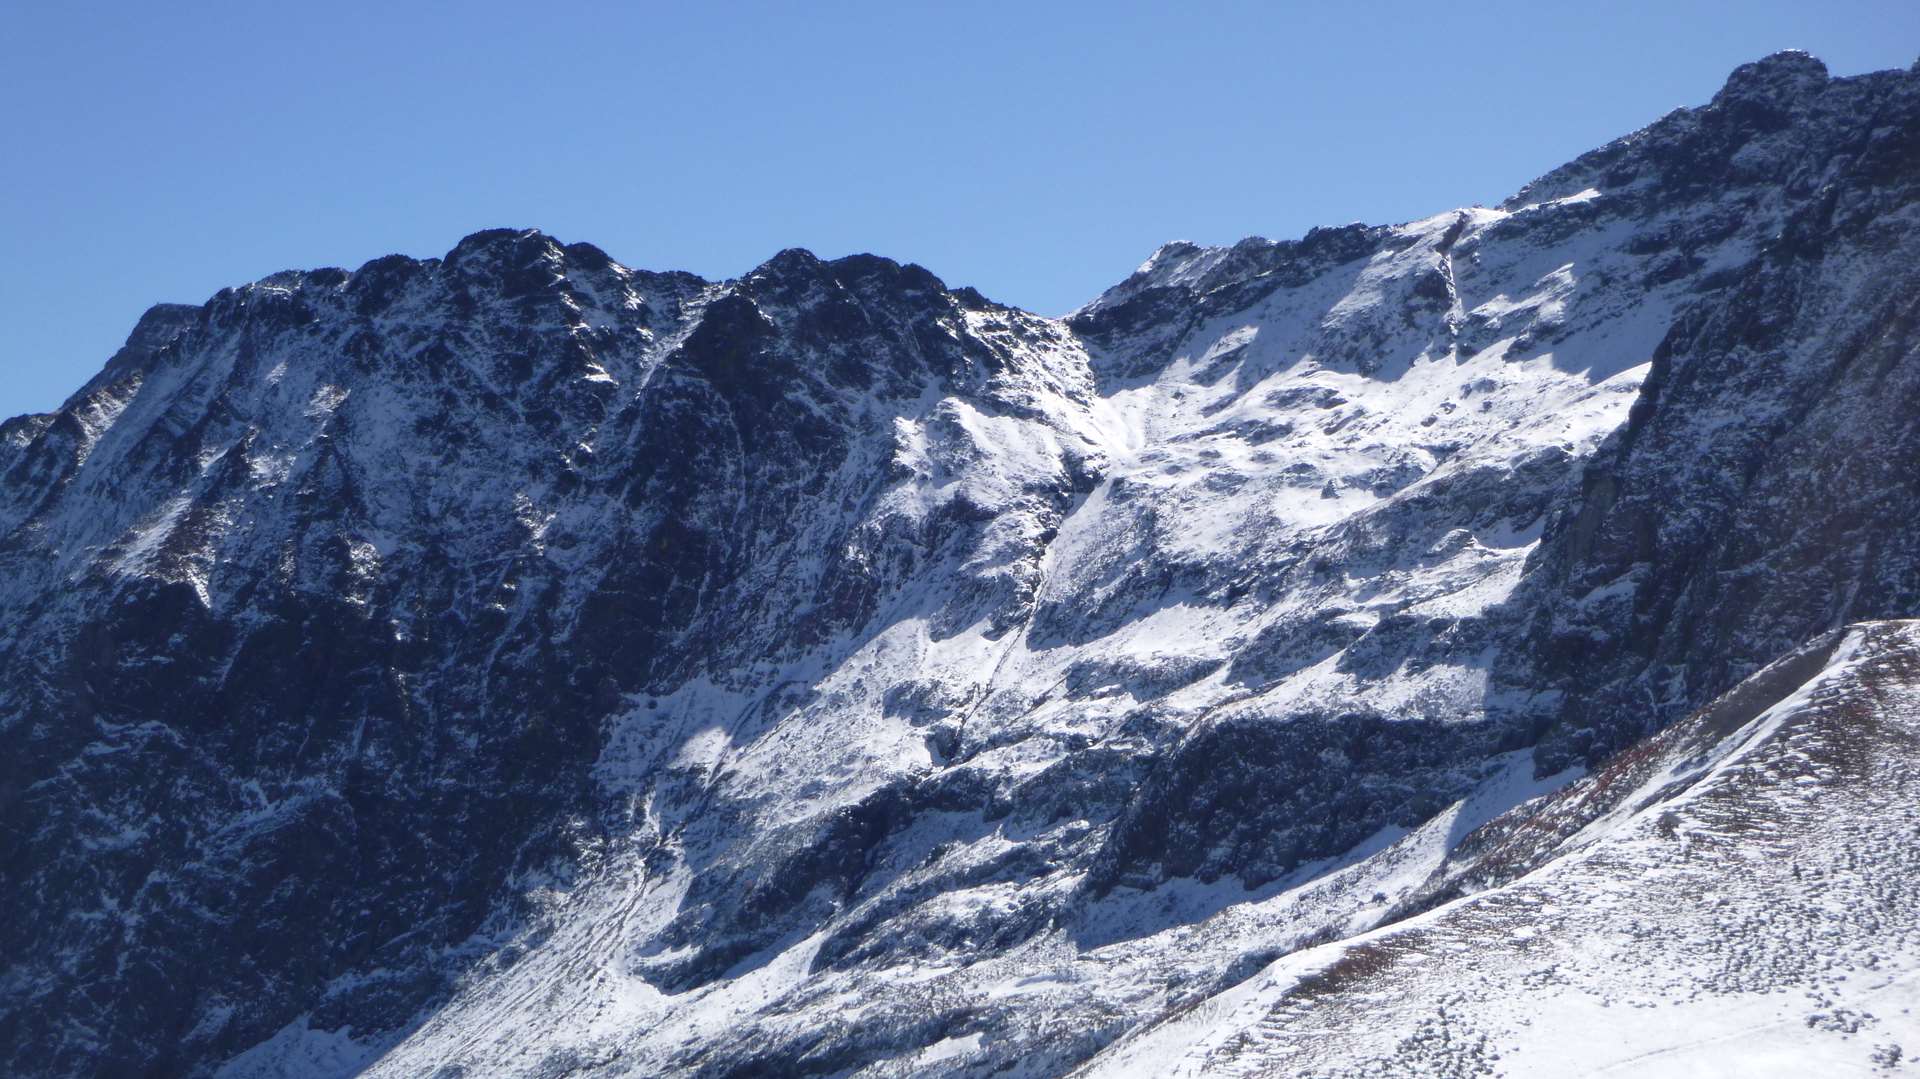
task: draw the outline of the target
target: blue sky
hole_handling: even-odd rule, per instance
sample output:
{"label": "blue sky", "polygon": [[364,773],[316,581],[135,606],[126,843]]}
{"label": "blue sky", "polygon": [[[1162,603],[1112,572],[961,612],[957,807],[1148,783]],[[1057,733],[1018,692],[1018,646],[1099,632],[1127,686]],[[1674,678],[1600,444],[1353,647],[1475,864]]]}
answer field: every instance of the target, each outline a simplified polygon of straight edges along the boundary
{"label": "blue sky", "polygon": [[1838,75],[1911,64],[1920,53],[1920,3],[1853,0],[1729,3],[1094,3],[534,4],[481,1],[459,4],[7,4],[0,11],[0,416],[52,407],[96,371],[151,302],[192,301],[282,268],[358,264],[391,251],[431,257],[482,226],[537,226],[565,240],[590,240],[627,264],[733,277],[785,246],[806,246],[827,257],[868,250],[923,264],[947,280],[1047,314],[1063,313],[1123,277],[1161,241],[1296,236],[1315,224],[1397,221],[1504,196],[1538,173],[1681,105],[1706,102],[1734,65],[1789,46],[1812,50]]}

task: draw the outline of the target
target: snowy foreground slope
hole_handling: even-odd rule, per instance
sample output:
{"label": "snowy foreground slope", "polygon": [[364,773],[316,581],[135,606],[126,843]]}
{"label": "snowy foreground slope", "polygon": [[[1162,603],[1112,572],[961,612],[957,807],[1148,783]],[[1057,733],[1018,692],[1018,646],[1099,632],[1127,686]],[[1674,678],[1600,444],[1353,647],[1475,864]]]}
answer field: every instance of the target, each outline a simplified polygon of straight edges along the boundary
{"label": "snowy foreground slope", "polygon": [[1513,810],[1468,836],[1437,881],[1461,874],[1518,878],[1383,930],[1289,956],[1226,993],[1113,1046],[1075,1075],[1207,1075],[1844,1076],[1905,1071],[1920,1044],[1920,831],[1920,622],[1878,622],[1830,634],[1757,674],[1715,703],[1562,790]]}
{"label": "snowy foreground slope", "polygon": [[[1770,914],[1851,879],[1809,853],[1799,879],[1698,900],[1625,799],[1683,751],[1748,761],[1779,739],[1745,740],[1686,716],[1839,625],[1920,614],[1920,334],[1920,71],[1831,79],[1812,57],[1784,53],[1737,70],[1719,95],[1547,174],[1502,205],[1218,248],[1168,244],[1122,284],[1061,321],[1030,316],[886,259],[785,252],[733,282],[640,271],[528,230],[476,233],[442,258],[278,274],[195,307],[155,307],[104,371],[55,413],[0,424],[0,1067],[19,1075],[1063,1075],[1078,1069],[1348,1070],[1479,1059],[1431,1040],[1486,1036],[1485,1052],[1547,1053],[1596,993],[1645,1032],[1748,1022],[1764,989],[1806,918]],[[1528,1042],[1492,949],[1471,992],[1409,959],[1421,933],[1452,947],[1497,920],[1559,958]],[[1794,801],[1760,797],[1742,812],[1781,815],[1731,839],[1709,810],[1726,770],[1671,805],[1707,866],[1802,842]],[[1796,1044],[1841,1068],[1899,1037],[1885,1014],[1851,1041],[1823,1032]],[[1904,763],[1899,693],[1858,695],[1888,771]],[[1850,964],[1871,935],[1841,913],[1817,932],[1819,963]],[[1635,857],[1676,890],[1642,914],[1620,881]],[[1906,630],[1877,628],[1843,646],[1847,657],[1892,655]],[[1910,885],[1911,874],[1831,901],[1846,912]],[[1729,952],[1689,918],[1751,927]],[[1676,927],[1668,952],[1636,936],[1635,921]],[[1515,908],[1543,880],[1580,897]],[[1350,1036],[1299,1047],[1336,1010]],[[1805,982],[1852,1010],[1854,988]]]}

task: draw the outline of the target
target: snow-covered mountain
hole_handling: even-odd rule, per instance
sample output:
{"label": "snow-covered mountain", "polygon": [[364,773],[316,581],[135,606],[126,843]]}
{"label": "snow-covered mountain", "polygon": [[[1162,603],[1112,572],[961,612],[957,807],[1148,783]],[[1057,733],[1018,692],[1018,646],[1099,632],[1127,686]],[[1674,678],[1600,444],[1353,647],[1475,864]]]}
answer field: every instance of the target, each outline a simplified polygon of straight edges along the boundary
{"label": "snow-covered mountain", "polygon": [[[15,1075],[860,1075],[1483,1070],[1542,1053],[1610,1000],[1652,1053],[1675,1024],[1735,1031],[1772,1005],[1725,993],[1826,992],[1828,1018],[1869,998],[1829,983],[1870,958],[1887,979],[1920,969],[1901,920],[1772,923],[1769,904],[1903,902],[1916,883],[1898,853],[1842,873],[1825,853],[1683,915],[1701,877],[1840,833],[1867,844],[1899,797],[1858,770],[1908,767],[1903,626],[1831,635],[1841,625],[1920,614],[1920,424],[1920,69],[1833,80],[1812,57],[1786,52],[1737,70],[1719,95],[1553,171],[1501,205],[1220,248],[1170,243],[1118,286],[1062,321],[1025,314],[886,259],[785,252],[734,282],[638,271],[531,231],[480,232],[437,258],[285,274],[145,316],[122,351],[59,411],[0,428],[0,1048]],[[1734,783],[1852,724],[1878,747],[1869,763],[1808,766],[1812,782]],[[1721,693],[1804,671],[1807,641],[1833,669],[1797,703],[1727,720]],[[1524,1037],[1504,986],[1555,950]],[[1822,949],[1803,978],[1699,969],[1775,963],[1794,946]],[[1883,1014],[1858,1030],[1884,1058],[1915,1021]],[[1473,949],[1470,978],[1405,958]],[[1752,926],[1739,947],[1702,944],[1715,920]],[[1818,820],[1789,795],[1851,791]],[[1852,1062],[1863,1041],[1807,1038]]]}

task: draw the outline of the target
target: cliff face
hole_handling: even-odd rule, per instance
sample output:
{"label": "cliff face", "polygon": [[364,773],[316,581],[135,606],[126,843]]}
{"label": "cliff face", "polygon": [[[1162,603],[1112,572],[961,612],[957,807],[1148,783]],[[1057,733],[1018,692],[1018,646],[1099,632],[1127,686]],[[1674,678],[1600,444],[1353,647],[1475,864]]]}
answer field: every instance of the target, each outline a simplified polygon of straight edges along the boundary
{"label": "cliff face", "polygon": [[57,412],[0,425],[0,948],[0,1039],[15,1074],[819,1073],[1069,1069],[1128,1031],[1234,983],[1278,953],[1369,928],[1420,891],[1460,833],[1398,845],[1468,811],[1487,817],[1699,705],[1794,645],[1846,620],[1913,613],[1920,549],[1899,525],[1913,513],[1920,74],[1831,79],[1811,57],[1785,53],[1737,71],[1721,94],[1547,175],[1501,206],[1220,249],[1175,243],[1067,320],[1032,317],[885,259],[785,253],[729,283],[625,269],[594,248],[506,230],[473,235],[441,259],[276,275],[196,307],[155,307],[102,372]]}
{"label": "cliff face", "polygon": [[[1545,607],[1543,651],[1571,694],[1556,748],[1597,755],[1669,721],[1816,633],[1851,620],[1905,616],[1920,608],[1920,565],[1913,535],[1899,524],[1915,501],[1913,394],[1920,371],[1913,226],[1920,180],[1920,99],[1912,73],[1823,82],[1817,60],[1781,58],[1740,69],[1708,110],[1674,117],[1563,172],[1600,169],[1627,188],[1732,191],[1748,214],[1779,207],[1755,256],[1727,274],[1713,299],[1682,311],[1661,343],[1633,419],[1589,470],[1581,499],[1547,549],[1543,580],[1562,593]],[[1683,232],[1660,237],[1664,254],[1691,260],[1699,255]],[[1799,131],[1827,133],[1810,143]]]}

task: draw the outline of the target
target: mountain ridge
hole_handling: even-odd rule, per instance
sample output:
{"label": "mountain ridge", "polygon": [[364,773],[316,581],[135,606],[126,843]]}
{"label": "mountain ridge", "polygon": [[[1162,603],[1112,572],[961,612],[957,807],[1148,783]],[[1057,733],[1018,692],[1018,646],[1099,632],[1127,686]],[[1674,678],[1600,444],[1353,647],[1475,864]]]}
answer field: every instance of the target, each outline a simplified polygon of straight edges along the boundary
{"label": "mountain ridge", "polygon": [[103,371],[56,413],[0,424],[0,665],[0,741],[9,955],[0,1027],[19,1075],[101,1066],[159,1074],[748,1074],[1061,1073],[1304,947],[1369,931],[1447,872],[1447,820],[1492,819],[1695,709],[1830,625],[1909,613],[1920,596],[1920,555],[1898,524],[1916,504],[1904,402],[1920,373],[1907,272],[1920,250],[1920,73],[1833,78],[1802,53],[1741,67],[1719,95],[1546,174],[1505,204],[1220,248],[1165,245],[1134,275],[1062,320],[1025,314],[892,259],[785,251],[731,282],[626,269],[595,247],[505,228],[466,237],[443,257],[274,274],[194,307],[154,307]]}

